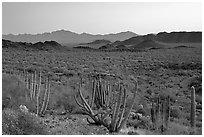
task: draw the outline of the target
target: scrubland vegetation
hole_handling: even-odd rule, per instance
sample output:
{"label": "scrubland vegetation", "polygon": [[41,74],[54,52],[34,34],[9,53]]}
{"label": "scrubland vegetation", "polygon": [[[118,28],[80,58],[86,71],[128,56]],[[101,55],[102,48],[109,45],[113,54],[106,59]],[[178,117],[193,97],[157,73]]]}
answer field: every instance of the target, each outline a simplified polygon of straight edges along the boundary
{"label": "scrubland vegetation", "polygon": [[[3,49],[2,54],[2,112],[2,126],[3,134],[104,134],[154,134],[172,134],[177,135],[202,134],[202,51],[200,47],[192,48],[180,47],[182,48],[164,49],[159,49],[136,52],[122,51],[124,52],[94,51],[87,50],[83,51],[78,50],[62,52],[31,51]],[[21,105],[26,106],[29,112],[24,112],[20,108]]]}

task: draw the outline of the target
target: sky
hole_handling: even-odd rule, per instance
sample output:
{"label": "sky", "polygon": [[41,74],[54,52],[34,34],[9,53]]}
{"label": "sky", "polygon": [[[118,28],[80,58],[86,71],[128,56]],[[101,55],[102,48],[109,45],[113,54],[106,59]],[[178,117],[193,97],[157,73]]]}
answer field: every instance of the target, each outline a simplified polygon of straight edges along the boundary
{"label": "sky", "polygon": [[146,3],[138,2],[94,2],[79,2],[75,3],[67,2],[62,3],[54,2],[40,2],[36,3],[32,2],[2,2],[2,34],[35,34],[54,31],[63,29],[78,33],[102,34],[115,33],[126,31],[131,31],[141,35],[151,33],[179,31],[202,31],[202,7],[201,3],[197,2],[165,2],[161,3],[157,2],[144,2]]}

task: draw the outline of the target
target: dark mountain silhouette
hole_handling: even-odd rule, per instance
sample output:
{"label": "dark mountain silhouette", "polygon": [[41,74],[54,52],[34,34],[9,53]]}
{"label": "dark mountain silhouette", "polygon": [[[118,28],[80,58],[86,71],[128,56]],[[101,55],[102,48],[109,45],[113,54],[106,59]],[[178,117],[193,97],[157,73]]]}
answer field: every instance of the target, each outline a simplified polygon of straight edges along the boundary
{"label": "dark mountain silhouette", "polygon": [[152,40],[145,40],[140,43],[130,47],[132,49],[154,49],[161,48],[165,48],[165,45],[160,44]]}
{"label": "dark mountain silhouette", "polygon": [[160,32],[162,33],[158,33],[156,36],[155,40],[163,42],[172,43],[188,43],[190,42],[195,43],[202,42],[202,32],[170,32],[172,33]]}
{"label": "dark mountain silhouette", "polygon": [[58,43],[54,41],[45,41],[44,43],[42,42],[38,42],[33,44],[32,47],[40,50],[45,50],[56,49],[56,50],[60,48],[62,48],[62,46]]}
{"label": "dark mountain silhouette", "polygon": [[2,36],[3,39],[9,40],[17,42],[27,42],[32,43],[48,41],[55,41],[63,45],[77,44],[82,43],[87,43],[91,42],[95,40],[103,39],[108,40],[112,42],[119,40],[123,41],[124,40],[138,35],[134,33],[129,31],[125,32],[118,33],[114,34],[96,35],[89,34],[85,33],[80,34],[69,31],[62,30],[58,30],[50,33],[45,33],[33,35],[31,34],[23,34],[15,35],[11,34],[5,35]]}
{"label": "dark mountain silhouette", "polygon": [[118,45],[114,48],[119,49],[126,49],[128,48],[124,45]]}
{"label": "dark mountain silhouette", "polygon": [[120,41],[116,41],[112,43],[111,44],[111,45],[116,46],[120,44],[122,42]]}
{"label": "dark mountain silhouette", "polygon": [[101,50],[109,50],[113,48],[114,48],[111,44],[108,44],[104,45],[98,48]]}
{"label": "dark mountain silhouette", "polygon": [[169,33],[165,32],[162,32],[155,35],[156,34],[151,34],[140,36],[133,37],[131,38],[117,43],[117,45],[121,45],[120,44],[128,46],[134,46],[146,40],[150,40],[162,42],[169,43],[201,43],[202,41],[202,32],[173,32]]}
{"label": "dark mountain silhouette", "polygon": [[32,44],[33,43],[19,42],[13,42],[9,40],[4,40],[3,38],[2,43],[2,48],[14,48],[23,49],[30,48]]}
{"label": "dark mountain silhouette", "polygon": [[9,40],[4,40],[3,38],[2,43],[2,48],[13,48],[21,50],[43,50],[48,51],[63,50],[67,48],[65,47],[64,47],[60,44],[54,41],[36,42],[38,43],[31,44],[33,43],[19,42],[13,42]]}
{"label": "dark mountain silhouette", "polygon": [[107,44],[111,43],[111,41],[103,39],[101,40],[96,40],[92,42],[88,43],[81,43],[78,45],[86,45],[99,44]]}

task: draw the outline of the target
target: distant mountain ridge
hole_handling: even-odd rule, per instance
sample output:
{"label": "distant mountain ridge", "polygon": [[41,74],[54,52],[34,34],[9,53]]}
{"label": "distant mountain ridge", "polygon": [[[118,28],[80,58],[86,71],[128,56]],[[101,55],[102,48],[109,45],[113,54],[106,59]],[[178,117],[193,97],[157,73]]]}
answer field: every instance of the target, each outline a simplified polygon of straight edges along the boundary
{"label": "distant mountain ridge", "polygon": [[202,32],[171,32],[169,33],[165,32],[161,32],[157,34],[151,34],[136,36],[120,42],[117,42],[117,45],[136,45],[146,40],[151,40],[160,42],[171,43],[201,43],[202,41]]}
{"label": "distant mountain ridge", "polygon": [[88,43],[93,41],[96,40],[100,40],[104,39],[113,42],[118,40],[121,41],[135,36],[139,36],[137,34],[129,31],[112,34],[96,35],[85,33],[80,34],[69,31],[63,30],[57,30],[59,31],[54,31],[50,33],[35,34],[35,35],[30,34],[26,34],[12,35],[14,34],[2,35],[3,40],[4,39],[9,40],[16,42],[25,42],[32,43],[48,41],[55,41],[63,45],[70,44]]}
{"label": "distant mountain ridge", "polygon": [[92,42],[86,43],[81,43],[78,45],[86,45],[99,44],[107,44],[111,43],[111,41],[103,39],[99,40],[96,40]]}
{"label": "distant mountain ridge", "polygon": [[34,51],[38,50],[36,51],[40,50],[47,51],[54,51],[63,50],[63,51],[67,50],[66,47],[65,47],[61,45],[55,41],[51,41],[39,42],[32,44],[33,43],[19,42],[15,42],[8,40],[6,40],[2,39],[2,48],[12,49],[25,50],[33,50],[31,51],[36,50]]}

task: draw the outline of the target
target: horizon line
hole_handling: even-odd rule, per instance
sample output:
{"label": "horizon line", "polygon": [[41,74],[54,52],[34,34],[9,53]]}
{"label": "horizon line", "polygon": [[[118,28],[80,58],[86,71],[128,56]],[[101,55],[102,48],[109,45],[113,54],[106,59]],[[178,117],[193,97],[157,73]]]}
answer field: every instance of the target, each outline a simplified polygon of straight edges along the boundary
{"label": "horizon line", "polygon": [[15,36],[20,35],[38,35],[47,33],[51,33],[50,34],[54,32],[61,31],[65,31],[73,33],[80,35],[82,34],[97,35],[105,35],[116,34],[126,32],[136,33],[134,34],[138,35],[144,35],[153,34],[157,34],[163,32],[169,33],[174,32],[202,32],[202,30],[179,30],[165,31],[153,32],[142,34],[140,34],[130,30],[128,30],[117,32],[113,33],[115,32],[106,33],[102,34],[99,33],[95,34],[86,32],[82,32],[80,33],[69,30],[63,29],[56,29],[58,30],[54,30],[49,32],[33,33],[21,33],[15,34],[11,33],[3,34],[2,32],[2,35],[17,35]]}

